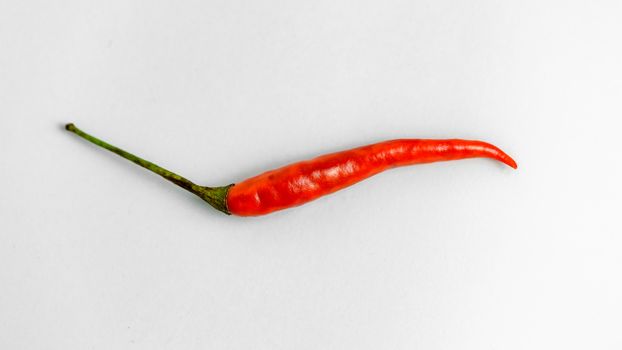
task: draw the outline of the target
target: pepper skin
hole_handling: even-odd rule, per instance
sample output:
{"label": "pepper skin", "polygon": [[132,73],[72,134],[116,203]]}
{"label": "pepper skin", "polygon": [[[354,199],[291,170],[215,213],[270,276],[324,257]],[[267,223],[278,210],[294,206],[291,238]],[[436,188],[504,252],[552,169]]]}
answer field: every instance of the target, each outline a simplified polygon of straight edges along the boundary
{"label": "pepper skin", "polygon": [[493,158],[514,168],[518,167],[513,159],[495,146],[484,142],[454,139],[447,140],[404,139],[388,141],[321,156],[317,158],[288,165],[245,180],[231,187],[226,198],[228,210],[234,215],[245,216],[257,216],[300,205],[349,186],[388,169],[401,166],[478,157]]}
{"label": "pepper skin", "polygon": [[240,216],[257,216],[300,205],[352,185],[369,177],[391,168],[417,164],[472,158],[489,158],[497,160],[513,168],[517,168],[516,162],[508,155],[495,146],[485,142],[455,139],[441,140],[415,139],[406,139],[387,141],[321,156],[313,159],[292,164],[267,172],[232,185],[217,187],[200,186],[183,177],[88,134],[79,129],[73,124],[67,124],[65,128],[69,131],[132,162],[157,174],[198,196],[219,211]]}

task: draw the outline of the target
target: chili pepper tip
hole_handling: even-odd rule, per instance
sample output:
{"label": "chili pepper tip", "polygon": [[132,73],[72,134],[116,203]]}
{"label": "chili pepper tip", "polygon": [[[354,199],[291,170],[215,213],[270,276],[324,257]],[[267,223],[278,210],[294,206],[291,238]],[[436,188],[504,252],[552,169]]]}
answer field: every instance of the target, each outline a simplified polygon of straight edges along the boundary
{"label": "chili pepper tip", "polygon": [[506,164],[513,168],[513,169],[517,169],[518,167],[517,163],[510,157],[508,155],[508,159],[506,160]]}
{"label": "chili pepper tip", "polygon": [[518,167],[518,166],[515,160],[509,156],[508,155],[507,164],[514,169],[517,169]]}

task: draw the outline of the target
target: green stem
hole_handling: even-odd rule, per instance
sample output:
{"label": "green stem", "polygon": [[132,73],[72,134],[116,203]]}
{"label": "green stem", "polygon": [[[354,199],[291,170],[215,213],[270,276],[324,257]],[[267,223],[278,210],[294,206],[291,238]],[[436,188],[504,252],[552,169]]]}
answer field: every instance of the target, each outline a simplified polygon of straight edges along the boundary
{"label": "green stem", "polygon": [[234,185],[218,187],[210,187],[200,186],[177,174],[146,160],[132,154],[95,137],[84,132],[76,127],[72,122],[65,126],[65,129],[92,143],[108,150],[134,163],[159,175],[173,183],[200,197],[218,210],[230,215],[226,205],[226,199],[229,188]]}

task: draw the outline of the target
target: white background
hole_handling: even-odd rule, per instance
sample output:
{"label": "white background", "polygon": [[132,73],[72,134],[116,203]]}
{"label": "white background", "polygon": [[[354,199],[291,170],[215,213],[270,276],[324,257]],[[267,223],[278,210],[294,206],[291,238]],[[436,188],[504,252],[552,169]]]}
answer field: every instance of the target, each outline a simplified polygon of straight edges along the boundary
{"label": "white background", "polygon": [[[185,1],[2,1],[0,9],[0,349],[620,349],[622,345],[622,265],[620,119],[622,115],[622,6],[620,1]],[[481,139],[494,143],[515,157],[519,164],[517,172],[494,161],[477,159],[396,169],[302,207],[259,218],[236,218],[219,214],[192,195],[151,174],[62,130],[68,122],[205,185],[224,185],[290,162],[367,143],[400,137]]]}

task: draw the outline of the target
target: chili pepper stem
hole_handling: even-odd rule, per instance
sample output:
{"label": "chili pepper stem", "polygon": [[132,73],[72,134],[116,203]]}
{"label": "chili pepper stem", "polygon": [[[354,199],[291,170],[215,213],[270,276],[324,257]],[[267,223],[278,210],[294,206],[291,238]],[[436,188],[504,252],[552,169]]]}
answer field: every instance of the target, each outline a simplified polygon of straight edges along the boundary
{"label": "chili pepper stem", "polygon": [[226,200],[229,189],[232,185],[217,187],[210,187],[200,186],[185,178],[177,174],[139,157],[110,144],[84,132],[76,127],[72,122],[65,125],[65,129],[94,144],[110,151],[144,168],[161,176],[167,180],[175,184],[200,197],[216,209],[226,214],[230,215],[227,205]]}

